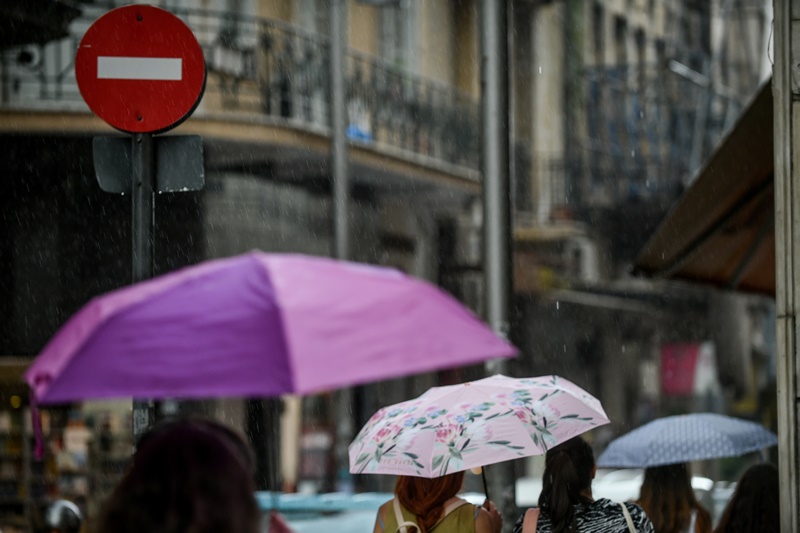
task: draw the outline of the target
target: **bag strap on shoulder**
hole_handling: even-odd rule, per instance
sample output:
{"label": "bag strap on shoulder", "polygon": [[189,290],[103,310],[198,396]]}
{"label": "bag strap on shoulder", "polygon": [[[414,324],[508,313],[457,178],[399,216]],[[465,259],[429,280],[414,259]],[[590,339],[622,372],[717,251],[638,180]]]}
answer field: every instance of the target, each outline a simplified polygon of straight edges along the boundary
{"label": "bag strap on shoulder", "polygon": [[[413,528],[419,531],[419,527],[414,521],[405,520],[398,500],[395,496],[393,500],[393,506],[398,526],[395,533],[409,533],[409,528]],[[469,502],[459,499],[446,506],[442,516],[431,529],[435,528],[437,526],[450,514],[457,509],[467,504]]]}
{"label": "bag strap on shoulder", "polygon": [[539,508],[529,508],[526,512],[523,521],[522,529],[522,533],[535,533],[537,527],[540,510]]}
{"label": "bag strap on shoulder", "polygon": [[622,510],[624,516],[630,533],[637,533],[631,516],[629,512],[625,503],[620,503]]}
{"label": "bag strap on shoulder", "polygon": [[461,507],[468,504],[469,502],[459,499],[445,507],[444,512],[440,521],[444,519],[448,515],[452,512]]}
{"label": "bag strap on shoulder", "polygon": [[419,531],[419,527],[415,522],[406,520],[405,519],[402,513],[398,499],[395,497],[393,500],[393,507],[397,524],[397,529],[396,527],[395,533],[408,533],[408,528],[411,527]]}
{"label": "bag strap on shoulder", "polygon": [[431,531],[443,522],[447,516],[457,509],[463,506],[468,504],[469,502],[459,499],[445,507],[442,517],[431,527]]}

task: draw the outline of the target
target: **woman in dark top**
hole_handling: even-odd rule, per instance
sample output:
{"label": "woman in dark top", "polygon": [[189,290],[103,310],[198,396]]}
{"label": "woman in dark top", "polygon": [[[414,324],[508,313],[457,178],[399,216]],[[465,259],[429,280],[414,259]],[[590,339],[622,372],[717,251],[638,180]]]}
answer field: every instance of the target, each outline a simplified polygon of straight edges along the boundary
{"label": "woman in dark top", "polygon": [[[593,500],[591,486],[596,470],[592,448],[580,437],[575,437],[547,451],[542,492],[539,499],[540,512],[536,529],[538,533],[555,533],[570,532],[593,533],[653,533],[652,525],[640,506],[632,503],[619,504],[606,499]],[[516,521],[514,533],[522,533],[525,514]],[[631,526],[627,525],[629,517]]]}

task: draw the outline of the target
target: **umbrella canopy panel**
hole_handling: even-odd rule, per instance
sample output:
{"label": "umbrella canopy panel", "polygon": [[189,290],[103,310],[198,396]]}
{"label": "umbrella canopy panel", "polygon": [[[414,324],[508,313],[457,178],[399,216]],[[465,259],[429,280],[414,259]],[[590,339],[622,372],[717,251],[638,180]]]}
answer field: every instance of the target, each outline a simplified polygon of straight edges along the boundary
{"label": "umbrella canopy panel", "polygon": [[163,398],[260,397],[294,393],[304,394],[421,372],[472,364],[494,357],[508,357],[517,353],[514,347],[496,335],[459,302],[436,287],[395,270],[321,258],[255,252],[231,258],[211,261],[115,291],[92,300],[62,327],[27,371],[26,378],[41,403],[60,403],[107,397]]}
{"label": "umbrella canopy panel", "polygon": [[702,460],[738,456],[777,445],[777,436],[759,424],[727,416],[709,413],[696,414],[672,416],[655,420],[612,441],[597,461],[598,467],[646,468]]}
{"label": "umbrella canopy panel", "polygon": [[774,193],[773,185],[774,150],[772,85],[769,81],[762,88],[743,114],[733,129],[702,168],[698,176],[663,221],[641,251],[635,263],[635,272],[645,275],[700,282],[730,289],[773,295],[775,290]]}
{"label": "umbrella canopy panel", "polygon": [[436,477],[463,470],[527,456],[543,454],[550,448],[579,434],[608,423],[608,419],[599,401],[584,390],[569,381],[557,376],[515,379],[500,375],[462,384],[432,388],[419,398],[380,409],[364,426],[349,448],[351,474],[364,473]]}

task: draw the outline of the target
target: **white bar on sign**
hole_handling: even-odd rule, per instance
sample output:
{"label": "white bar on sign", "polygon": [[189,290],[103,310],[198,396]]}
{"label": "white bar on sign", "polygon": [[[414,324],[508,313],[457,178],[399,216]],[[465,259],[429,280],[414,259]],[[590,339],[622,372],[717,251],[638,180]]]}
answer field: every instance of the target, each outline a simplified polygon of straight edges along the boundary
{"label": "white bar on sign", "polygon": [[133,57],[99,56],[97,60],[97,79],[146,80],[178,81],[182,79],[182,58]]}

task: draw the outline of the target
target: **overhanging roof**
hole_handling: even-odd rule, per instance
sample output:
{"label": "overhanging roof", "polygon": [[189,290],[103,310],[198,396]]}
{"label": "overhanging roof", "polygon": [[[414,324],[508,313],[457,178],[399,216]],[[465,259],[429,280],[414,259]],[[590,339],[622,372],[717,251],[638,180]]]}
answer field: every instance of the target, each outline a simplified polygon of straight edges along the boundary
{"label": "overhanging roof", "polygon": [[635,274],[700,282],[720,287],[775,296],[775,283],[773,109],[771,80],[765,83],[743,113],[733,129],[720,144],[702,168],[695,180],[673,207],[643,248],[634,265]]}
{"label": "overhanging roof", "polygon": [[0,49],[35,43],[42,44],[52,40],[69,36],[67,28],[70,21],[80,15],[81,11],[68,0],[1,0],[0,5],[0,18],[4,22],[0,27]]}
{"label": "overhanging roof", "polygon": [[25,384],[23,375],[33,360],[33,357],[24,357],[0,355],[0,383],[2,386],[17,385],[22,386]]}

